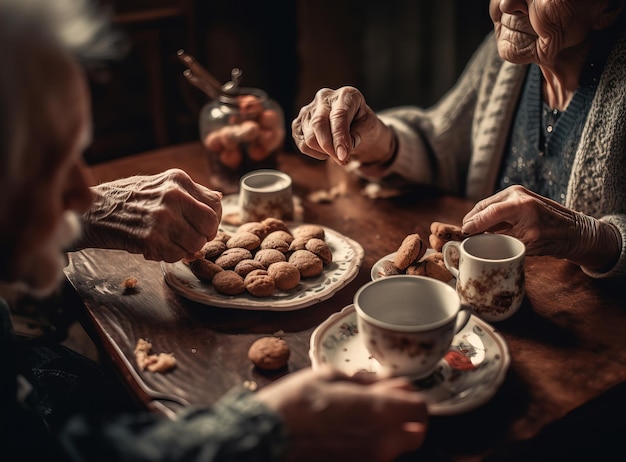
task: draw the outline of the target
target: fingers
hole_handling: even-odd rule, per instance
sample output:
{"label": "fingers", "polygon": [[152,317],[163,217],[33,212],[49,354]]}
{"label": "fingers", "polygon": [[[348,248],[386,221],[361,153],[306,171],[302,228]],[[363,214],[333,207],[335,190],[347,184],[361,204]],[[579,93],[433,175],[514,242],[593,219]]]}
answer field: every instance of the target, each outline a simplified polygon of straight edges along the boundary
{"label": "fingers", "polygon": [[153,232],[143,240],[143,255],[146,260],[159,261],[164,261],[170,263],[175,262],[183,258],[189,253],[188,250],[179,243],[171,239],[169,235],[157,232]]}
{"label": "fingers", "polygon": [[160,206],[155,206],[147,211],[153,216],[149,221],[153,223],[150,231],[147,235],[143,253],[147,259],[162,260],[169,262],[173,262],[197,251],[209,240],[215,237],[221,220],[222,210],[221,200],[222,196],[221,192],[211,190],[193,181],[189,175],[180,169],[171,169],[162,173],[156,188],[160,190]]}
{"label": "fingers", "polygon": [[337,92],[337,98],[332,102],[330,116],[329,115],[332,147],[340,163],[345,164],[349,161],[350,154],[353,148],[360,144],[360,136],[355,133],[351,135],[350,131],[352,123],[360,109],[365,103],[362,95],[359,91],[352,87],[344,87]]}
{"label": "fingers", "polygon": [[[378,454],[377,460],[393,460],[401,454],[418,449],[424,442],[429,419],[426,404],[418,393],[397,388],[393,388],[385,391],[380,389],[375,391],[383,397],[384,412],[378,417],[382,434],[379,441],[376,450]],[[392,384],[390,380],[388,384],[394,387],[399,384]]]}
{"label": "fingers", "polygon": [[396,460],[398,456],[414,451],[420,448],[424,442],[426,435],[426,425],[420,422],[406,422],[402,427],[393,431],[386,432],[382,437],[376,451],[378,453],[377,460],[385,461]]}
{"label": "fingers", "polygon": [[293,454],[305,454],[317,460],[342,460],[348,453],[350,461],[357,456],[366,460],[381,461],[393,461],[401,454],[416,449],[423,443],[428,420],[426,405],[418,392],[410,391],[410,381],[404,378],[377,380],[370,374],[362,374],[352,377],[328,367],[301,370],[262,389],[256,395],[259,400],[282,415],[293,438]]}
{"label": "fingers", "polygon": [[310,104],[301,108],[298,116],[292,123],[292,136],[296,145],[301,152],[312,157],[320,160],[324,160],[328,158],[328,154],[324,153],[316,140],[312,139],[305,141],[303,126],[304,121],[310,119],[310,114],[314,109],[315,101]]}
{"label": "fingers", "polygon": [[505,233],[519,239],[526,245],[526,255],[553,255],[559,257],[567,254],[568,246],[572,245],[570,236],[577,233],[571,232],[573,220],[573,212],[554,201],[532,192],[520,186],[512,186],[481,201],[465,216],[463,223],[463,231],[472,234],[483,232],[492,232]]}
{"label": "fingers", "polygon": [[417,422],[428,423],[428,413],[426,404],[422,395],[416,391],[398,388],[393,388],[383,389],[372,386],[371,393],[376,394],[383,401],[385,410],[383,419],[389,419],[388,423],[399,422]]}
{"label": "fingers", "polygon": [[352,87],[344,87],[335,91],[325,88],[318,91],[312,103],[302,108],[298,116],[292,123],[292,135],[299,150],[305,154],[318,159],[331,158],[341,165],[348,163],[352,151],[360,144],[361,136],[355,132],[351,133],[351,125],[365,103],[363,96],[358,90]]}
{"label": "fingers", "polygon": [[219,218],[216,212],[210,207],[190,197],[186,196],[162,212],[158,221],[168,224],[155,230],[153,240],[162,239],[164,249],[159,259],[170,262],[177,261],[201,249],[204,244],[215,236],[219,225]]}
{"label": "fingers", "polygon": [[468,234],[476,234],[484,232],[502,232],[510,229],[518,216],[524,198],[534,197],[526,193],[530,192],[521,186],[512,186],[489,197],[478,202],[466,215],[463,219],[462,232]]}
{"label": "fingers", "polygon": [[[222,211],[222,206],[221,202],[223,195],[221,192],[212,190],[203,186],[198,183],[194,182],[188,174],[182,170],[178,169],[170,169],[164,173],[170,176],[177,185],[178,185],[192,197],[196,200],[208,206],[213,212],[212,214],[216,216],[218,220],[218,224],[221,219]],[[214,233],[210,238],[214,237]]]}

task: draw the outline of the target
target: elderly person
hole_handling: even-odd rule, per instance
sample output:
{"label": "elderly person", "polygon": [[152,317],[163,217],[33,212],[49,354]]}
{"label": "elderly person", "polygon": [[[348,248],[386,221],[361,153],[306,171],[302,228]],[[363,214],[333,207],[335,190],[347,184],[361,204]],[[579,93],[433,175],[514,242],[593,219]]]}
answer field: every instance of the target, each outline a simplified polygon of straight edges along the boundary
{"label": "elderly person", "polygon": [[476,52],[457,84],[432,108],[401,107],[374,114],[359,91],[351,87],[319,90],[314,100],[303,108],[292,124],[294,142],[303,153],[319,159],[331,158],[342,165],[354,163],[360,176],[382,183],[396,181],[431,184],[451,194],[462,194],[479,202],[463,219],[463,231],[469,235],[491,230],[512,235],[524,241],[528,255],[550,255],[579,264],[586,273],[595,278],[626,277],[626,178],[625,173],[626,133],[626,38],[623,0],[491,0],[489,10],[495,28]]}
{"label": "elderly person", "polygon": [[[0,281],[41,296],[57,288],[65,262],[64,251],[72,244],[125,249],[152,259],[177,260],[198,249],[216,234],[221,215],[221,194],[194,183],[186,173],[175,169],[159,175],[121,180],[91,188],[82,154],[91,137],[88,84],[74,52],[92,59],[108,48],[109,36],[106,25],[84,0],[0,0],[0,48],[3,60],[0,87]],[[141,461],[282,460],[345,460],[346,453],[364,460],[390,460],[422,445],[427,411],[421,398],[402,378],[374,382],[367,378],[349,378],[329,370],[296,372],[258,391],[233,390],[213,408],[189,409],[174,422],[143,411],[111,416],[114,405],[94,414],[78,400],[81,381],[65,370],[59,370],[56,379],[72,376],[64,403],[76,414],[63,418],[49,406],[56,398],[39,383],[26,360],[32,357],[13,336],[8,304],[0,297],[0,449],[3,455],[21,460]],[[100,389],[92,389],[87,401],[103,400]],[[50,357],[64,356],[64,350],[55,349]],[[86,233],[78,240],[82,222]]]}

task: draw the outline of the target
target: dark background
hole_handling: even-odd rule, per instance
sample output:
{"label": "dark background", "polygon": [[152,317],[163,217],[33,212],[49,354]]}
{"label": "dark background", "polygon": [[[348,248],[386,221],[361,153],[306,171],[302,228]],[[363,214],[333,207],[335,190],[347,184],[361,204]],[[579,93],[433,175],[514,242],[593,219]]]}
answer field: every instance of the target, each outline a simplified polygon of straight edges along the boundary
{"label": "dark background", "polygon": [[[94,142],[86,154],[87,161],[92,164],[159,147],[198,139],[197,115],[208,98],[185,80],[182,73],[185,68],[175,55],[178,49],[185,49],[222,82],[229,80],[231,68],[237,67],[243,70],[242,85],[265,89],[284,109],[286,129],[301,106],[309,102],[319,88],[353,85],[364,93],[368,103],[375,110],[403,104],[431,105],[453,84],[474,50],[491,28],[487,0],[317,0],[275,0],[266,2],[246,0],[211,1],[207,0],[101,0],[112,8],[114,22],[132,46],[125,57],[90,75],[93,96]],[[289,135],[287,148],[292,147]]]}

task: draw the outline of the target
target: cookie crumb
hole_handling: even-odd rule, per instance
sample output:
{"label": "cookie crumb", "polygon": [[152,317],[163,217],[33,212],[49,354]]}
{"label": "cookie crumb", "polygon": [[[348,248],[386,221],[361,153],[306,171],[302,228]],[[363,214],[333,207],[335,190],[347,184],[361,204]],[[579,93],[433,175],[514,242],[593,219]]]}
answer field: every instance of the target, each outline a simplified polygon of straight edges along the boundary
{"label": "cookie crumb", "polygon": [[133,277],[128,277],[123,281],[122,286],[126,289],[133,289],[137,288],[138,282],[137,278]]}
{"label": "cookie crumb", "polygon": [[151,372],[165,373],[176,367],[176,359],[172,353],[167,353],[151,354],[152,344],[144,339],[140,338],[137,342],[134,352],[137,365],[142,370],[148,370]]}

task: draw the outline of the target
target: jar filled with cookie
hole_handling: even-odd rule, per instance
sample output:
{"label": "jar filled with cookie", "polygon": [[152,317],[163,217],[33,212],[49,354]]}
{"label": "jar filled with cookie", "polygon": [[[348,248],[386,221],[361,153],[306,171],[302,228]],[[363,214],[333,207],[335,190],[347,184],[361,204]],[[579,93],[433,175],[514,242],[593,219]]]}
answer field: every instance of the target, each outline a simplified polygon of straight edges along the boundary
{"label": "jar filled with cookie", "polygon": [[285,136],[284,115],[283,111],[276,101],[269,97],[265,91],[257,88],[240,86],[242,71],[236,67],[231,73],[231,80],[222,86],[219,96],[205,105],[201,111],[199,119],[200,138],[209,155],[212,176],[211,185],[226,194],[237,193],[239,186],[239,181],[242,175],[253,170],[265,168],[276,168],[276,155],[284,145]]}

